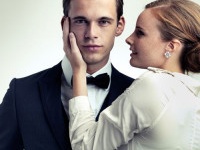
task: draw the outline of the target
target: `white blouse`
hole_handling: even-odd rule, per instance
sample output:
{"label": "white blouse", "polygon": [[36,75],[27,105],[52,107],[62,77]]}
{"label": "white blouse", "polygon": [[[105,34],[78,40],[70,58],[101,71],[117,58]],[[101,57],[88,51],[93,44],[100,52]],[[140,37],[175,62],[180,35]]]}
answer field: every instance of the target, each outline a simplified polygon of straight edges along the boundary
{"label": "white blouse", "polygon": [[123,150],[200,150],[200,82],[197,81],[186,75],[177,73],[171,73],[167,71],[155,68],[148,68],[149,70],[133,82],[129,88],[113,102],[111,106],[104,110],[101,114],[98,122],[97,123],[91,110],[90,105],[86,96],[81,96],[71,99],[69,104],[70,112],[70,138],[73,150],[112,150],[116,149]]}

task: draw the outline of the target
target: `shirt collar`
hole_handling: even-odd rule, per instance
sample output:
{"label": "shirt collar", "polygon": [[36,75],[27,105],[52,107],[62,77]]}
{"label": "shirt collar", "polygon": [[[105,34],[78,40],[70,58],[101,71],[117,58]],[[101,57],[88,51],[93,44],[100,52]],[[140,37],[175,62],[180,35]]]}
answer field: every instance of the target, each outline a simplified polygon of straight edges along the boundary
{"label": "shirt collar", "polygon": [[[70,63],[66,56],[65,55],[61,63],[62,68],[64,75],[65,78],[68,84],[71,85],[72,73],[72,68]],[[105,73],[107,73],[111,78],[111,69],[112,71],[111,67],[111,63],[109,60],[106,65],[102,68],[96,72],[91,75],[87,73],[86,76],[91,76],[95,77],[100,74]]]}

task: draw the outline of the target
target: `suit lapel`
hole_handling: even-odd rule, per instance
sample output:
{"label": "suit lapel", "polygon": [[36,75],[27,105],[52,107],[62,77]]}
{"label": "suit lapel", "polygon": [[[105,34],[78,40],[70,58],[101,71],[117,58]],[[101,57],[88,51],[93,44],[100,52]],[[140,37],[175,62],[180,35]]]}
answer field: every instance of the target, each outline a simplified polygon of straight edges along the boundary
{"label": "suit lapel", "polygon": [[108,94],[106,98],[98,115],[96,118],[96,122],[98,120],[99,116],[100,113],[106,108],[111,105],[114,100],[116,100],[117,97],[123,93],[126,88],[130,86],[133,81],[133,79],[121,73],[112,66],[111,83],[110,89]]}
{"label": "suit lapel", "polygon": [[111,105],[114,100],[121,94],[123,90],[122,90],[121,86],[118,86],[124,82],[121,80],[124,80],[120,78],[121,76],[120,72],[119,72],[112,66],[111,82],[110,89],[108,95],[107,95],[105,100],[101,108],[99,113],[96,118],[96,121],[98,121],[99,116],[102,111],[106,108]]}
{"label": "suit lapel", "polygon": [[68,122],[66,114],[64,112],[63,106],[61,100],[61,77],[62,71],[61,66],[57,66],[51,69],[45,78],[39,82],[39,85],[41,93],[42,102],[45,114],[48,121],[51,129],[57,141],[61,148],[61,149],[66,150],[66,149],[70,150],[71,149],[70,147],[68,131]]}

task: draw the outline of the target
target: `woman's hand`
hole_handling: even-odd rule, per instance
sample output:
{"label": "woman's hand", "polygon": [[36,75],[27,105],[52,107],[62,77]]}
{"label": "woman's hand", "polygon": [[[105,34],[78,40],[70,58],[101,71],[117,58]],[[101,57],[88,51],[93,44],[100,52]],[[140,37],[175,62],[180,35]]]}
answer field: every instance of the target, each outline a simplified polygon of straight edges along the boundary
{"label": "woman's hand", "polygon": [[74,97],[79,96],[86,96],[87,94],[86,76],[86,72],[87,66],[83,59],[79,49],[77,45],[76,40],[74,33],[70,32],[69,31],[69,18],[66,18],[64,22],[63,29],[63,37],[64,49],[65,53],[71,64],[73,72],[73,95]]}
{"label": "woman's hand", "polygon": [[76,73],[78,71],[85,70],[86,72],[87,67],[86,63],[84,61],[79,49],[77,45],[76,40],[74,33],[70,32],[69,29],[69,18],[66,18],[64,22],[63,29],[63,42],[64,46],[63,48],[66,55],[70,62],[74,73]]}

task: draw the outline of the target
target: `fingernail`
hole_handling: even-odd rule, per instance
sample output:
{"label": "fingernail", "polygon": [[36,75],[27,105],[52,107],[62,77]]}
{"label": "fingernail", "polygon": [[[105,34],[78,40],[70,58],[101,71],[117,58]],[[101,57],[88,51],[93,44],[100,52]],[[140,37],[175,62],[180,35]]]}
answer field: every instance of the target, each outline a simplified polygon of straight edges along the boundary
{"label": "fingernail", "polygon": [[75,35],[71,32],[70,31],[69,35],[72,39],[74,36]]}

